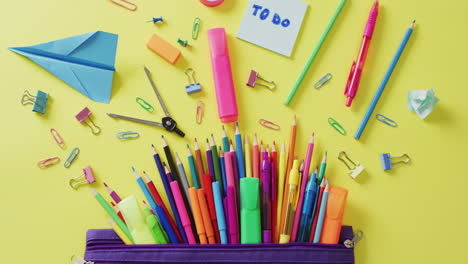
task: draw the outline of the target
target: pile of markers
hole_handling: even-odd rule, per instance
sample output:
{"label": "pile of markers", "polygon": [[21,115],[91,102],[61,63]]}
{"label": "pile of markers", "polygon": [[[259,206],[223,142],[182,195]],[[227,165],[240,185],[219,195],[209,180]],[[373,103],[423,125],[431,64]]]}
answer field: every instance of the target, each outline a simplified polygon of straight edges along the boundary
{"label": "pile of markers", "polygon": [[166,161],[164,161],[152,144],[153,156],[170,205],[166,205],[150,177],[143,171],[144,178],[132,167],[136,180],[147,199],[143,203],[143,214],[134,195],[123,199],[106,184],[105,185],[113,201],[110,206],[101,195],[93,189],[94,195],[110,216],[109,222],[125,244],[175,244],[179,243],[198,244],[234,244],[307,242],[333,244],[337,244],[340,234],[343,215],[348,191],[340,187],[331,186],[325,175],[327,156],[325,151],[320,167],[315,169],[309,176],[314,147],[314,133],[310,138],[305,159],[301,161],[294,155],[296,136],[296,120],[294,117],[287,154],[284,142],[278,154],[274,141],[272,146],[259,144],[255,134],[252,149],[246,136],[243,141],[237,123],[234,142],[236,147],[226,134],[223,127],[222,146],[217,146],[213,136],[206,140],[206,155],[202,155],[199,144],[195,138],[193,155],[187,144],[187,157],[190,175],[186,171],[178,153],[174,157],[166,140],[162,136],[162,145]]}

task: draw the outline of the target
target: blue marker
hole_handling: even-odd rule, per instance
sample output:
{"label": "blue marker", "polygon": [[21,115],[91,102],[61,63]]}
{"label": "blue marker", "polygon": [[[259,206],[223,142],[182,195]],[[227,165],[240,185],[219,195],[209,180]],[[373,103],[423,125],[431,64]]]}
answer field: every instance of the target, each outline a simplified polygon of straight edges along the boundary
{"label": "blue marker", "polygon": [[313,241],[313,243],[319,243],[321,235],[323,223],[326,211],[327,202],[328,200],[329,187],[329,183],[328,180],[323,194],[323,195],[321,203],[320,210],[317,221],[317,224]]}
{"label": "blue marker", "polygon": [[238,167],[239,176],[240,178],[244,178],[245,176],[245,169],[243,153],[243,147],[241,135],[239,129],[238,123],[236,121],[236,130],[235,134],[236,148],[236,152]]}
{"label": "blue marker", "polygon": [[[227,184],[226,171],[225,166],[225,162],[224,155],[219,158],[220,160],[221,169],[222,177],[224,191],[225,195],[227,192],[226,188]],[[220,153],[221,153],[221,148],[219,149]]]}
{"label": "blue marker", "polygon": [[306,186],[305,195],[303,205],[302,212],[299,224],[299,229],[297,237],[297,242],[308,242],[308,237],[309,233],[307,233],[309,220],[313,213],[314,202],[316,198],[317,193],[316,178],[317,175],[315,171],[311,176]]}
{"label": "blue marker", "polygon": [[220,235],[221,244],[227,244],[228,240],[226,230],[226,225],[224,213],[223,202],[221,195],[219,183],[216,181],[212,183],[212,186],[215,205],[217,220],[218,227]]}

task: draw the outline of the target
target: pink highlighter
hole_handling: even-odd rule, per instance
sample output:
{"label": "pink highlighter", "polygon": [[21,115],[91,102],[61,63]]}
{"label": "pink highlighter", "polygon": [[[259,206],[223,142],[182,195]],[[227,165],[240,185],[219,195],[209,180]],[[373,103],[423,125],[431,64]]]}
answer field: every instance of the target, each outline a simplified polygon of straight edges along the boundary
{"label": "pink highlighter", "polygon": [[224,28],[215,28],[208,30],[208,38],[209,42],[212,66],[218,109],[218,114],[221,122],[226,123],[236,122],[238,119],[238,113],[231,68],[226,36]]}

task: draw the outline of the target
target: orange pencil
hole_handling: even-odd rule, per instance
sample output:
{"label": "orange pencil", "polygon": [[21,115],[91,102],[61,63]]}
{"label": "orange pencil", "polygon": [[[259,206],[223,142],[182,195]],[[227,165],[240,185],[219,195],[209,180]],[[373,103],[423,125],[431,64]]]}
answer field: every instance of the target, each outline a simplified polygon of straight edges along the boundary
{"label": "orange pencil", "polygon": [[196,191],[195,187],[190,187],[188,191],[189,191],[190,203],[192,208],[192,212],[193,214],[196,227],[197,233],[199,237],[200,244],[207,244],[207,239],[203,221],[203,218],[201,213],[197,194],[197,189]]}
{"label": "orange pencil", "polygon": [[252,165],[253,177],[257,178],[261,178],[259,177],[260,173],[260,156],[258,143],[257,136],[258,135],[254,134],[253,146],[252,151]]}
{"label": "orange pencil", "polygon": [[196,137],[195,139],[194,146],[196,167],[198,175],[200,182],[200,184],[202,188],[204,187],[203,185],[202,176],[204,173],[203,161],[200,149]]}
{"label": "orange pencil", "polygon": [[329,244],[337,244],[340,236],[342,226],[342,222],[348,193],[348,190],[340,187],[334,186],[330,186],[329,191],[327,204],[325,217],[321,234],[320,243]]}
{"label": "orange pencil", "polygon": [[204,189],[199,189],[198,191],[197,189],[197,194],[200,208],[205,229],[207,238],[208,238],[209,244],[215,244],[216,242],[215,236],[212,224],[208,207],[206,200]]}

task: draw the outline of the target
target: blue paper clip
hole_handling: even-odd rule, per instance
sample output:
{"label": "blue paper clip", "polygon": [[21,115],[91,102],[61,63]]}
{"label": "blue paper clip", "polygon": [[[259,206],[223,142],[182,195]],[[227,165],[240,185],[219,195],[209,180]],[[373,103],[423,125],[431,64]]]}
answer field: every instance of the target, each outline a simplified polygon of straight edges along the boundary
{"label": "blue paper clip", "polygon": [[[397,157],[391,157],[389,153],[384,153],[380,155],[381,163],[382,163],[382,167],[384,171],[389,170],[393,168],[393,164],[404,163],[408,163],[410,162],[410,158],[409,155],[405,154],[402,155]],[[406,159],[398,161],[399,162],[392,162],[392,159],[398,158],[398,159],[402,158],[405,157]]]}
{"label": "blue paper clip", "polygon": [[195,71],[191,68],[187,68],[185,71],[186,76],[187,74],[189,84],[185,86],[187,94],[191,94],[193,93],[200,92],[201,90],[201,86],[199,82],[196,82],[194,75]]}
{"label": "blue paper clip", "polygon": [[342,135],[346,135],[346,130],[334,119],[330,117],[328,119],[328,123],[337,131]]}
{"label": "blue paper clip", "polygon": [[328,73],[320,79],[314,84],[314,88],[317,89],[321,88],[324,85],[332,79],[332,77],[333,77],[331,73]]}
{"label": "blue paper clip", "polygon": [[29,91],[25,90],[22,96],[21,103],[24,105],[29,104],[33,104],[33,108],[32,111],[43,114],[45,113],[48,99],[48,94],[39,90],[37,92],[36,96],[30,95]]}
{"label": "blue paper clip", "polygon": [[134,139],[139,137],[139,133],[138,132],[128,131],[123,131],[125,132],[121,132],[117,133],[117,138],[121,140],[124,139]]}
{"label": "blue paper clip", "polygon": [[397,123],[393,120],[381,114],[377,114],[376,117],[377,120],[387,125],[392,127],[396,127],[397,125]]}
{"label": "blue paper clip", "polygon": [[72,164],[80,152],[80,149],[77,147],[75,147],[71,152],[67,158],[64,164],[64,166],[65,168],[69,168]]}

